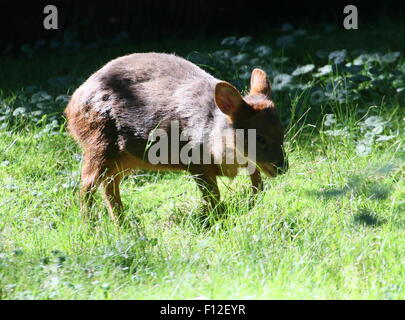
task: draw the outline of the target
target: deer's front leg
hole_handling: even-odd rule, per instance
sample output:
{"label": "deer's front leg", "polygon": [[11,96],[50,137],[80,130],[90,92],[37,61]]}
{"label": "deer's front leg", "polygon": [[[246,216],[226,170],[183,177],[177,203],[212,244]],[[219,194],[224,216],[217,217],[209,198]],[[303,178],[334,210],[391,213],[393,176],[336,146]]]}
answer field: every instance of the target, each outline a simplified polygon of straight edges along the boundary
{"label": "deer's front leg", "polygon": [[263,189],[263,182],[261,176],[261,175],[258,169],[256,169],[254,173],[250,175],[251,183],[251,187],[252,193],[249,199],[249,207],[251,208],[254,206],[257,193],[262,191]]}
{"label": "deer's front leg", "polygon": [[201,168],[190,168],[190,173],[192,173],[193,177],[197,184],[202,194],[204,200],[212,209],[216,207],[220,200],[220,194],[217,182],[217,178],[215,174]]}
{"label": "deer's front leg", "polygon": [[263,190],[263,182],[261,176],[261,175],[258,169],[256,169],[255,172],[250,175],[251,183],[252,183],[251,187],[253,194],[255,194]]}

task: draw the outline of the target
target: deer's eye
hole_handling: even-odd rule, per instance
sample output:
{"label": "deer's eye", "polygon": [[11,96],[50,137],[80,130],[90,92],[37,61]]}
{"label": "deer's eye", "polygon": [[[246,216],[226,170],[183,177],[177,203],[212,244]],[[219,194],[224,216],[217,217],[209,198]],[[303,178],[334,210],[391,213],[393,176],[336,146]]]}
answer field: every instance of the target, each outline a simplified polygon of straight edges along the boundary
{"label": "deer's eye", "polygon": [[263,136],[259,135],[257,135],[257,142],[262,145],[266,145],[266,141]]}

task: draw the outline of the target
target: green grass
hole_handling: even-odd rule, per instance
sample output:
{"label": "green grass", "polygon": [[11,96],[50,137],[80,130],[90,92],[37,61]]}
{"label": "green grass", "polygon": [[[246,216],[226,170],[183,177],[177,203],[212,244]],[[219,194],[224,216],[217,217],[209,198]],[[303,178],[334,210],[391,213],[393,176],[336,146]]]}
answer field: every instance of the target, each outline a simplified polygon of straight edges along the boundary
{"label": "green grass", "polygon": [[[399,98],[377,96],[380,103],[376,109],[363,100],[324,107],[335,115],[336,122],[329,126],[324,120],[323,106],[311,107],[318,119],[295,114],[295,102],[308,111],[309,100],[292,100],[292,108],[282,111],[291,120],[287,137],[290,170],[283,176],[265,180],[265,189],[254,208],[248,206],[248,176],[242,175],[231,181],[223,177],[219,183],[227,216],[208,228],[202,227],[198,220],[201,204],[199,190],[187,174],[140,172],[129,177],[121,184],[126,215],[132,227],[118,228],[110,221],[100,196],[95,209],[102,217],[96,224],[88,224],[81,218],[78,203],[78,189],[80,166],[79,148],[65,132],[63,125],[49,130],[47,117],[35,124],[29,119],[12,119],[0,132],[0,299],[187,299],[198,298],[223,299],[405,299],[405,197],[403,128],[404,124],[404,105]],[[4,103],[11,105],[27,93],[19,91],[26,86],[34,84],[47,90],[46,79],[55,75],[45,65],[43,54],[37,57],[36,71],[28,75],[31,82],[17,80],[24,73],[23,68],[12,73],[0,96]],[[362,154],[355,149],[370,129],[365,129],[364,120],[372,116],[378,116],[385,121],[381,135],[394,137],[389,140],[372,143],[370,153]],[[61,58],[62,64],[72,61],[74,76],[87,76],[88,69],[79,72],[93,53],[87,52]],[[6,68],[30,65],[27,58],[2,62]],[[106,59],[114,53],[127,49],[106,49],[99,54]],[[344,129],[348,134],[333,136],[330,131]],[[48,89],[56,94],[66,93],[71,89]],[[51,55],[50,64],[58,62],[58,55]],[[91,63],[101,65],[101,59]]]}

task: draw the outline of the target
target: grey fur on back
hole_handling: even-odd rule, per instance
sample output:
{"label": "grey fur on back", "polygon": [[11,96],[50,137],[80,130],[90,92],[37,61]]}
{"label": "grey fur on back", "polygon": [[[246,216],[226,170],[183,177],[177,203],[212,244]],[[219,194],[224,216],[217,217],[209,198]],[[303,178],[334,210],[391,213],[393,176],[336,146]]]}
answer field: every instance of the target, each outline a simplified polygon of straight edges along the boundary
{"label": "grey fur on back", "polygon": [[142,150],[150,132],[157,127],[168,130],[172,120],[179,120],[181,130],[188,129],[207,132],[213,134],[227,126],[227,118],[217,107],[214,100],[215,85],[220,81],[190,62],[173,54],[151,53],[137,53],[118,58],[111,61],[95,73],[80,87],[75,92],[76,104],[83,110],[75,110],[84,114],[87,112],[96,113],[101,117],[111,119],[117,132],[117,145],[120,151],[128,150],[138,156]]}

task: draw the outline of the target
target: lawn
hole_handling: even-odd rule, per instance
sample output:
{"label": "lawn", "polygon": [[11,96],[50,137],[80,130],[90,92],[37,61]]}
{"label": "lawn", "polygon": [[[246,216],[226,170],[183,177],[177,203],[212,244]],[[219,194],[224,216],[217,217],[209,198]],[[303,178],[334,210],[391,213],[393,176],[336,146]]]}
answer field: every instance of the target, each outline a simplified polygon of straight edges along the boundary
{"label": "lawn", "polygon": [[[136,44],[124,35],[84,45],[69,32],[62,42],[50,44],[39,42],[32,46],[24,46],[21,57],[3,59],[0,63],[0,203],[0,299],[376,299],[405,299],[405,188],[404,171],[405,77],[404,40],[404,25],[384,22],[363,30],[351,31],[327,26],[303,30],[286,25],[259,38],[233,37],[222,39],[167,40],[157,43]],[[119,228],[110,221],[100,195],[95,208],[101,218],[95,224],[85,223],[80,214],[78,196],[81,160],[81,150],[66,133],[62,112],[71,93],[87,77],[110,59],[128,53],[143,51],[175,52],[198,64],[219,78],[230,81],[241,90],[246,90],[252,68],[261,67],[267,71],[272,82],[275,101],[286,129],[286,147],[291,169],[287,173],[274,179],[266,178],[264,191],[253,208],[248,205],[249,178],[243,173],[232,181],[226,178],[219,180],[225,213],[223,217],[216,217],[209,227],[203,226],[200,219],[202,205],[199,192],[191,177],[184,173],[135,172],[122,183],[122,194],[128,226]]]}

